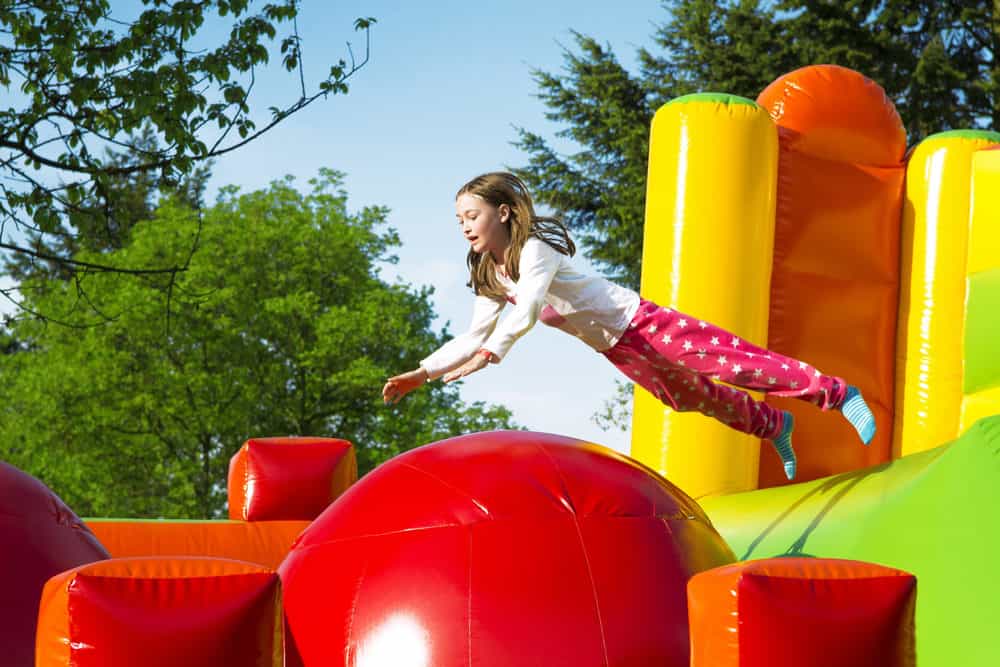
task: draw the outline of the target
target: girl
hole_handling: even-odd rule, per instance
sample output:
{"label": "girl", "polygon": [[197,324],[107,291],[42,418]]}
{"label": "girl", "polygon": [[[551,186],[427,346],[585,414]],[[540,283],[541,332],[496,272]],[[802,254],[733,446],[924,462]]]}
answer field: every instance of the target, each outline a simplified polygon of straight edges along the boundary
{"label": "girl", "polygon": [[[718,380],[745,388],[808,401],[824,410],[839,409],[867,445],[875,434],[875,419],[857,388],[836,377],[823,375],[808,364],[765,350],[709,323],[640,298],[638,294],[599,277],[584,276],[573,269],[569,260],[576,248],[563,224],[555,218],[537,216],[525,184],[511,173],[501,172],[479,175],[461,188],[456,195],[456,213],[461,231],[471,246],[466,260],[475,297],[471,327],[423,360],[418,369],[390,378],[383,387],[384,403],[394,403],[422,384],[441,376],[447,384],[502,360],[513,344],[539,320],[572,334],[606,356],[617,367],[675,411],[698,411],[745,433],[771,440],[782,460],[787,478],[794,479],[797,461],[790,441],[794,422],[790,413],[756,401],[745,392],[713,381]],[[498,324],[500,314],[507,302],[514,304],[513,311]]]}

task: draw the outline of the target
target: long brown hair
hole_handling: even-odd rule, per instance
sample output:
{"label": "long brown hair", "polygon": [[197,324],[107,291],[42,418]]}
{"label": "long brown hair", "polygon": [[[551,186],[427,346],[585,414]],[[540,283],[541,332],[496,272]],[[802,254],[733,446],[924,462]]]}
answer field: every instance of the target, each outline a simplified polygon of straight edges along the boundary
{"label": "long brown hair", "polygon": [[[562,254],[573,257],[576,249],[567,229],[559,218],[536,215],[529,191],[521,179],[509,172],[492,172],[477,176],[461,187],[456,194],[456,199],[465,193],[479,197],[495,207],[505,204],[510,208],[510,242],[504,254],[504,265],[508,275],[516,282],[519,278],[519,261],[522,248],[530,236],[538,238]],[[496,277],[496,262],[490,252],[478,253],[470,249],[467,258],[470,275],[469,285],[476,294],[499,300],[505,300],[505,291]]]}

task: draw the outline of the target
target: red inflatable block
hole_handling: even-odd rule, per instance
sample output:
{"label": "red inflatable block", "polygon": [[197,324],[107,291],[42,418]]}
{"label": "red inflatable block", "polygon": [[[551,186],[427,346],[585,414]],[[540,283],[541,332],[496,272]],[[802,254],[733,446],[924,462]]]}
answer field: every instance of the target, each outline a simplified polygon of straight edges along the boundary
{"label": "red inflatable block", "polygon": [[31,667],[34,663],[35,632],[40,597],[45,582],[52,576],[69,568],[110,557],[107,552],[83,523],[56,495],[37,479],[5,463],[0,462],[0,556],[0,640],[1,662],[6,667]]}
{"label": "red inflatable block", "polygon": [[884,667],[912,667],[916,664],[914,625],[916,578],[911,574],[874,564],[847,560],[803,558],[777,558],[733,564],[695,575],[688,584],[692,659],[690,667],[771,667],[785,665],[799,667],[854,667],[864,665]]}
{"label": "red inflatable block", "polygon": [[412,450],[381,465],[358,482],[304,531],[279,569],[285,585],[285,608],[292,637],[307,667],[385,665],[467,666],[580,665],[687,667],[689,658],[685,585],[692,573],[733,561],[733,555],[695,502],[649,469],[606,448],[568,438],[528,432],[492,432],[462,436]]}
{"label": "red inflatable block", "polygon": [[281,667],[283,632],[279,580],[273,570],[243,562],[211,558],[147,559],[114,559],[70,570],[50,579],[44,589],[38,621],[37,667],[174,667]]}
{"label": "red inflatable block", "polygon": [[231,519],[250,521],[279,520],[312,520],[357,479],[357,463],[352,443],[343,439],[323,438],[286,437],[249,439],[231,459],[228,478],[229,514]]}

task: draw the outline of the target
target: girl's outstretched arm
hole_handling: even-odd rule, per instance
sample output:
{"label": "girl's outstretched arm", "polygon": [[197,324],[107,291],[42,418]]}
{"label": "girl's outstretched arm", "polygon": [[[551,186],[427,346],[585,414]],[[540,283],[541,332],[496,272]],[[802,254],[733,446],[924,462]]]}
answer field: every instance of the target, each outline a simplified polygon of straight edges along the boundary
{"label": "girl's outstretched arm", "polygon": [[446,382],[456,379],[482,367],[481,365],[471,371],[467,366],[478,358],[483,360],[483,367],[488,361],[475,352],[493,330],[504,304],[481,296],[476,296],[474,304],[472,321],[468,330],[450,341],[420,362],[420,367],[415,370],[389,378],[382,390],[384,404],[395,404],[406,395],[424,383],[448,373],[445,378]]}
{"label": "girl's outstretched arm", "polygon": [[420,362],[420,367],[426,370],[430,379],[435,379],[461,366],[473,357],[494,329],[505,303],[481,296],[475,296],[472,320],[467,331],[457,336]]}
{"label": "girl's outstretched arm", "polygon": [[389,378],[383,388],[382,392],[384,404],[395,404],[407,394],[427,382],[428,378],[427,371],[422,367],[415,370]]}
{"label": "girl's outstretched arm", "polygon": [[495,358],[491,353],[484,349],[481,350],[459,367],[445,374],[442,378],[444,383],[448,383],[457,380],[483,368]]}

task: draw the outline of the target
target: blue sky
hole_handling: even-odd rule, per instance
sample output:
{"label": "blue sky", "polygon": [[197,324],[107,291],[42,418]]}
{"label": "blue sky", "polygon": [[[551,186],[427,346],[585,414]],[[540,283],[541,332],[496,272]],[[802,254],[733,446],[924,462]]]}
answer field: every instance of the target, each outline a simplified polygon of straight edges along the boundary
{"label": "blue sky", "polygon": [[[453,196],[460,185],[479,173],[524,165],[529,157],[512,146],[517,125],[548,137],[560,151],[575,148],[554,138],[559,127],[548,121],[531,75],[533,68],[556,73],[562,68],[564,47],[573,47],[573,30],[607,43],[626,67],[634,71],[637,47],[651,44],[651,34],[668,16],[656,0],[630,0],[614,3],[565,0],[486,2],[378,0],[302,0],[299,21],[306,85],[311,91],[336,61],[348,57],[347,40],[359,58],[364,54],[364,35],[353,31],[354,18],[374,16],[370,61],[350,82],[350,93],[319,100],[245,147],[216,161],[208,193],[210,203],[221,186],[235,185],[248,192],[290,174],[303,190],[323,166],[344,172],[352,210],[373,204],[390,207],[389,224],[400,233],[399,264],[385,268],[383,276],[415,285],[434,285],[438,329],[448,323],[453,334],[467,326],[472,300],[463,263],[467,249],[454,220]],[[629,433],[600,430],[591,418],[614,393],[618,373],[605,358],[568,335],[539,324],[516,344],[503,363],[474,374],[461,385],[462,399],[502,404],[511,409],[518,423],[534,430],[573,436],[628,452]],[[256,76],[254,103],[258,109],[289,104],[299,95],[298,76],[286,74],[276,63]],[[116,0],[112,4],[114,18],[129,22],[142,9],[138,0]],[[229,23],[208,23],[198,40],[217,44]],[[581,252],[576,260],[581,269],[597,273]],[[0,304],[0,312],[10,311],[10,304]]]}
{"label": "blue sky", "polygon": [[[530,70],[559,71],[564,47],[573,47],[572,29],[609,43],[624,65],[634,70],[637,47],[650,44],[655,28],[667,15],[656,1],[597,3],[569,0],[486,2],[343,1],[334,3],[305,0],[298,24],[303,41],[306,82],[318,82],[330,65],[347,54],[345,42],[351,40],[356,55],[363,53],[363,37],[351,29],[354,17],[373,16],[378,20],[371,33],[371,61],[350,81],[350,94],[317,102],[250,145],[216,162],[209,197],[221,185],[236,184],[249,191],[289,174],[302,186],[324,166],[344,171],[352,209],[374,204],[390,207],[389,223],[400,232],[399,263],[385,274],[413,284],[434,284],[439,327],[449,320],[452,333],[464,329],[469,319],[472,298],[465,285],[464,259],[467,248],[454,223],[453,196],[458,187],[478,173],[526,164],[527,156],[511,145],[518,125],[552,138],[558,127],[546,120]],[[590,418],[614,392],[617,372],[605,358],[566,334],[539,325],[516,344],[504,362],[467,378],[461,389],[463,398],[507,405],[519,423],[533,430],[574,436],[628,451],[628,433],[600,430]],[[275,73],[257,77],[258,105],[292,100],[297,93],[297,78],[281,76]],[[580,268],[595,271],[580,255]]]}

